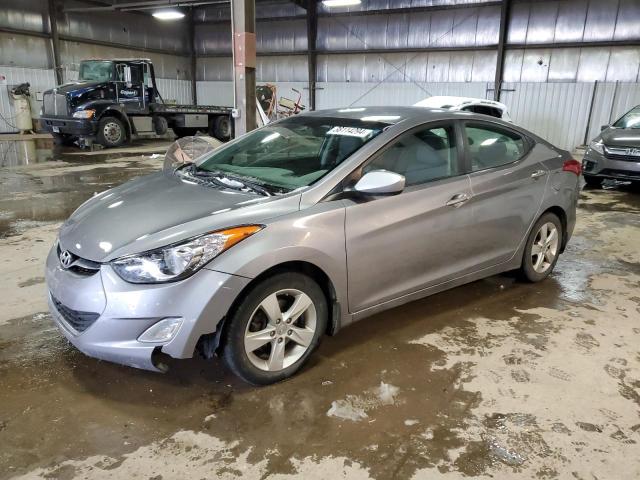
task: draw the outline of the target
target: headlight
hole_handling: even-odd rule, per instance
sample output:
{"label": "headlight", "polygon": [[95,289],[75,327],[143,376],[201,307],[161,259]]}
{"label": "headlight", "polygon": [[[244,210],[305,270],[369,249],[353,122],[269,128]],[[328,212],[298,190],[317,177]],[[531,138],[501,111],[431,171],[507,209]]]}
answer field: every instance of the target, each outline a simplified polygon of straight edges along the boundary
{"label": "headlight", "polygon": [[590,143],[589,147],[600,154],[604,155],[604,145],[601,139],[598,142],[594,141]]}
{"label": "headlight", "polygon": [[126,256],[112,261],[111,265],[116,272],[123,280],[133,283],[157,283],[175,281],[188,277],[221,253],[242,240],[262,229],[262,225],[248,225],[224,230],[203,235],[180,243],[138,254]]}
{"label": "headlight", "polygon": [[89,119],[93,117],[95,113],[95,110],[91,109],[86,109],[88,110],[84,110],[78,111],[73,113],[73,118],[85,119]]}

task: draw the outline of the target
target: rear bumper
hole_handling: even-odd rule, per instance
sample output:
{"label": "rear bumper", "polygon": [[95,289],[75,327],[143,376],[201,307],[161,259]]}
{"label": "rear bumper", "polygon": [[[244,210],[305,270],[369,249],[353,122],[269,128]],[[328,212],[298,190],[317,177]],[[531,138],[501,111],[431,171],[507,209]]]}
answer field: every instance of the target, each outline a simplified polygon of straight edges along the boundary
{"label": "rear bumper", "polygon": [[77,136],[87,136],[94,135],[96,131],[96,125],[95,121],[84,119],[77,119],[54,117],[41,117],[40,122],[44,129],[51,133],[58,133]]}
{"label": "rear bumper", "polygon": [[[60,331],[72,344],[86,355],[108,361],[153,371],[162,371],[154,362],[153,352],[160,351],[174,358],[192,358],[197,343],[202,335],[215,332],[220,320],[225,316],[238,295],[250,280],[246,278],[210,270],[204,268],[185,280],[172,283],[144,285],[126,283],[107,265],[102,265],[99,271],[90,275],[80,275],[61,268],[55,246],[47,257],[46,280],[49,291],[49,307],[53,318]],[[182,323],[173,337],[163,342],[151,343],[138,341],[139,336],[157,322],[169,317],[182,319]],[[96,318],[79,328],[69,316],[71,311],[81,315],[85,312],[94,313]]]}
{"label": "rear bumper", "polygon": [[582,165],[584,175],[609,179],[628,180],[640,181],[640,157],[629,157],[625,159],[611,159],[589,148],[585,154]]}

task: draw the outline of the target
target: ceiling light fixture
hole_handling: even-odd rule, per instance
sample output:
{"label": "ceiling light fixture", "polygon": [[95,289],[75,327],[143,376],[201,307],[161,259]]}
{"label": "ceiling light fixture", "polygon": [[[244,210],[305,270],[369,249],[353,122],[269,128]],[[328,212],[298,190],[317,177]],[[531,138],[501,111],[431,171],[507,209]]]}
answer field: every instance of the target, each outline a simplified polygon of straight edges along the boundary
{"label": "ceiling light fixture", "polygon": [[361,4],[361,0],[323,0],[322,2],[324,6],[329,7],[339,7],[348,6],[359,5]]}
{"label": "ceiling light fixture", "polygon": [[185,14],[178,10],[169,9],[167,10],[160,10],[153,13],[152,16],[160,20],[176,20],[185,17]]}

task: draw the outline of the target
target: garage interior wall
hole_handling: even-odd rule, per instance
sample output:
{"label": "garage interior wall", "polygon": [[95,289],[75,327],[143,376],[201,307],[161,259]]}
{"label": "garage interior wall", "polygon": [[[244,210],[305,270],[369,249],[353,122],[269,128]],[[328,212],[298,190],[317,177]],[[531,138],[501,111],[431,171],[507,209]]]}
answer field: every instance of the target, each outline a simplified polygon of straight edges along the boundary
{"label": "garage interior wall", "polygon": [[[493,98],[500,25],[501,1],[367,0],[360,6],[337,11],[318,5],[316,101],[318,109],[351,105],[409,105],[430,95],[456,95]],[[640,102],[640,3],[636,0],[513,0],[510,7],[500,100],[508,105],[516,122],[569,150],[595,135],[602,124],[606,124]],[[62,13],[59,19],[65,80],[73,79],[80,59],[103,56],[144,56],[153,59],[163,97],[188,104],[191,97],[187,29],[179,22],[161,22],[136,14],[111,13],[96,15]],[[306,25],[305,10],[289,1],[257,2],[257,82],[276,84],[279,94],[295,100],[300,90],[303,104],[309,104]],[[198,103],[230,106],[233,101],[230,12],[229,4],[201,6],[194,10]],[[40,89],[51,85],[51,54],[47,38],[0,32],[0,65],[32,68]],[[19,6],[0,11],[0,27],[48,33],[46,1],[24,0]],[[90,44],[95,39],[108,40],[119,47]]]}

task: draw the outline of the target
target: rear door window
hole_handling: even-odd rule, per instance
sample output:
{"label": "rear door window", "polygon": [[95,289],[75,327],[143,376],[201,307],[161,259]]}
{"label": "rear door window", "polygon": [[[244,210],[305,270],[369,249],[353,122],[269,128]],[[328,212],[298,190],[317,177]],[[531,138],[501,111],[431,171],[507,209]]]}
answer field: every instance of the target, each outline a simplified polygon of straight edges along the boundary
{"label": "rear door window", "polygon": [[494,125],[483,124],[467,123],[464,128],[466,138],[471,171],[477,171],[502,166],[517,161],[527,153],[528,145],[524,137],[517,133]]}

